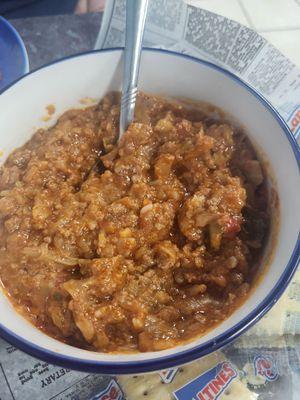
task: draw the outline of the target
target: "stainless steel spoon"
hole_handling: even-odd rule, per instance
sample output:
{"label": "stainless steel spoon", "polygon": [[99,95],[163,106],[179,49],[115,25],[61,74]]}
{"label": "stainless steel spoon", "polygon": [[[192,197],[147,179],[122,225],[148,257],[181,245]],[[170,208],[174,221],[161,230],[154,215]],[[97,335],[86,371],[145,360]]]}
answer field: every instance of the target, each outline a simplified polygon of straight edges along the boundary
{"label": "stainless steel spoon", "polygon": [[148,0],[126,0],[126,23],[125,44],[124,57],[123,80],[121,103],[120,120],[119,139],[124,133],[133,119],[137,94],[137,84],[139,72],[143,35],[148,4]]}

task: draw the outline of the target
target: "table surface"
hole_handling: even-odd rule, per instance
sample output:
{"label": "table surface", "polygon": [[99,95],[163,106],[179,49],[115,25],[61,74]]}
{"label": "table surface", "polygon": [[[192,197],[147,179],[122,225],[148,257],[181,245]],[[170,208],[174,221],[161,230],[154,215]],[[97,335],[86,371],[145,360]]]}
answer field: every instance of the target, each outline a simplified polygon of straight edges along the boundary
{"label": "table surface", "polygon": [[44,17],[39,17],[19,19],[15,19],[10,21],[19,32],[26,46],[29,58],[30,70],[34,69],[40,66],[55,60],[66,56],[93,49],[98,32],[101,24],[102,14],[98,13],[92,13],[80,15],[63,15]]}

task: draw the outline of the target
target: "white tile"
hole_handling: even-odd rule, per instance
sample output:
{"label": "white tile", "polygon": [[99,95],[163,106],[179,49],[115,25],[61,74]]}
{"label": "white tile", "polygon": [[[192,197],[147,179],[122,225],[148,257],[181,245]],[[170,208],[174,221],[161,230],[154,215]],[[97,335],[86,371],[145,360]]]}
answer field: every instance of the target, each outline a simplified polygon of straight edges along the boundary
{"label": "white tile", "polygon": [[300,29],[296,30],[271,32],[261,33],[266,39],[276,47],[286,56],[300,68],[300,53],[299,49],[300,37]]}
{"label": "white tile", "polygon": [[290,29],[300,29],[300,0],[240,0],[247,15],[250,19],[255,29],[259,31],[265,30]]}
{"label": "white tile", "polygon": [[234,20],[244,25],[249,26],[248,22],[238,1],[239,0],[185,0],[186,3],[190,4],[195,6],[221,15]]}

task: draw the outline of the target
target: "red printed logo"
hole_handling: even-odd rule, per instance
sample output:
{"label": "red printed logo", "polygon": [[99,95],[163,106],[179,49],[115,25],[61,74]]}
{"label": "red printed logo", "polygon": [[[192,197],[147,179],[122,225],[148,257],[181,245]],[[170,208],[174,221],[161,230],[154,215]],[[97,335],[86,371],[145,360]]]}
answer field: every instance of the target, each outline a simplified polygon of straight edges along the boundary
{"label": "red printed logo", "polygon": [[293,134],[297,137],[300,132],[300,106],[298,106],[293,112],[287,121],[290,128]]}
{"label": "red printed logo", "polygon": [[264,356],[260,355],[261,356],[256,356],[254,359],[254,364],[255,374],[256,376],[260,375],[264,377],[269,381],[275,381],[278,377],[278,370],[275,362],[272,357],[268,356]]}
{"label": "red printed logo", "polygon": [[217,365],[203,374],[188,383],[182,387],[173,392],[174,396],[177,400],[184,400],[188,399],[199,400],[217,400],[224,391],[237,376],[237,372],[230,362],[225,361]]}
{"label": "red printed logo", "polygon": [[115,380],[113,379],[112,379],[107,387],[102,391],[93,397],[91,400],[122,400],[123,398],[123,394],[119,386]]}

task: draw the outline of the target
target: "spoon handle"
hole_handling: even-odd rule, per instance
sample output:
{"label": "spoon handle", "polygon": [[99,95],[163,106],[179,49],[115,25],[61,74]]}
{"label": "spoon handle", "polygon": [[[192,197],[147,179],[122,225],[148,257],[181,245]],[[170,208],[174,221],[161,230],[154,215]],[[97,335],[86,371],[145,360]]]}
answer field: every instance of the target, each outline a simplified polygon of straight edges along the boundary
{"label": "spoon handle", "polygon": [[137,83],[138,79],[141,53],[142,43],[146,16],[148,3],[148,0],[126,0],[126,26],[125,45],[124,58],[123,79],[123,83],[121,100],[120,127],[119,137],[122,136],[133,119],[137,93]]}

